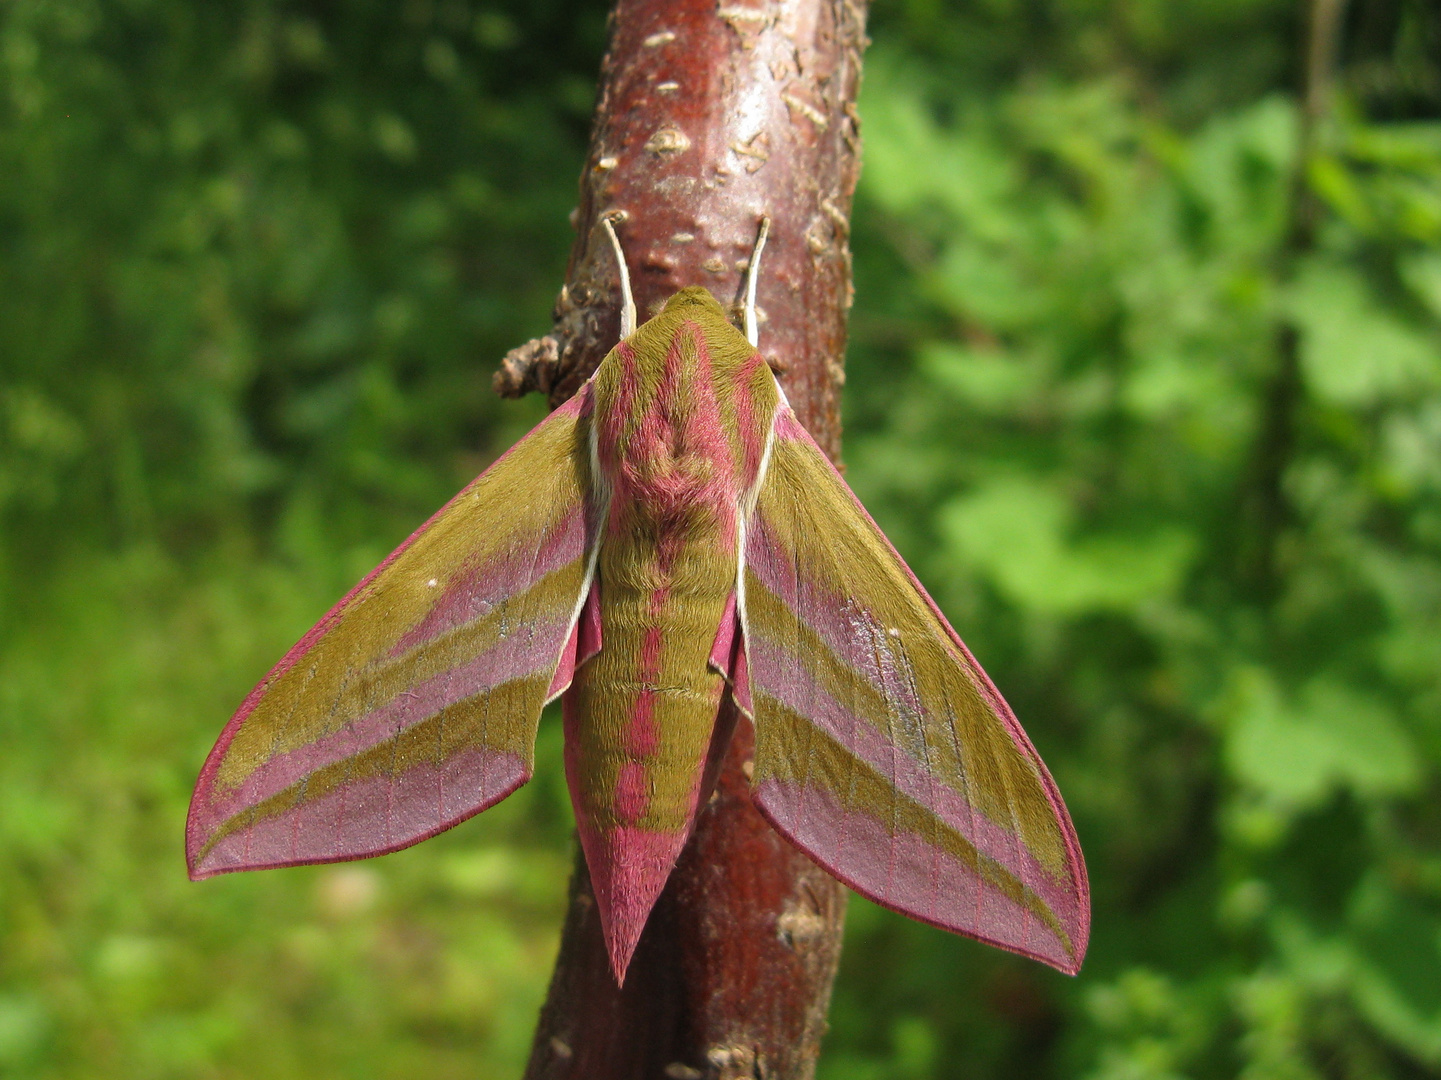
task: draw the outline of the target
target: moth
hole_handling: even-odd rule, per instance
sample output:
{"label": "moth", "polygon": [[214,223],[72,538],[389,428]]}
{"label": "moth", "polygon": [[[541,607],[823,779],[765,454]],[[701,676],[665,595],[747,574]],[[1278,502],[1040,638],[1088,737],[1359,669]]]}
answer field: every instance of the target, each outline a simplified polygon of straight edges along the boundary
{"label": "moth", "polygon": [[706,289],[684,288],[638,328],[620,243],[607,219],[623,296],[621,339],[582,388],[431,518],[318,622],[246,698],[204,763],[189,811],[186,854],[192,879],[232,871],[364,858],[413,845],[495,804],[530,779],[541,709],[561,697],[567,782],[614,973],[622,981],[641,932],[703,805],[730,732],[717,716],[741,714],[755,727],[753,802],[782,835],[853,890],[906,915],[1076,973],[1089,937],[1088,884],[1077,837],[1053,780],[999,692],[799,421],[757,345],[755,294],[765,221],[750,263],[742,334]]}

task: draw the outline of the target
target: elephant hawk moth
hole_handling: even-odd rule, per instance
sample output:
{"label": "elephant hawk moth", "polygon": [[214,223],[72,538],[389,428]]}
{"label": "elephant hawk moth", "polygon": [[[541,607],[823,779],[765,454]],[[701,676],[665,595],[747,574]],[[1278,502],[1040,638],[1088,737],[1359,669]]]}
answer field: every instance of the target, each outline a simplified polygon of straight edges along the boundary
{"label": "elephant hawk moth", "polygon": [[409,846],[494,805],[529,779],[542,707],[561,697],[567,781],[613,968],[621,980],[645,923],[704,802],[729,731],[716,724],[725,694],[755,728],[753,802],[780,833],[844,883],[885,907],[1075,973],[1087,946],[1089,895],[1079,844],[1054,782],[1008,706],[920,584],[797,419],[757,344],[754,296],[764,223],[749,272],[744,334],[704,288],[684,288],[638,328],[618,241],[606,222],[622,272],[622,337],[581,389],[440,510],[318,622],[247,697],[203,765],[187,823],[187,860],[194,879],[230,871],[363,858]]}

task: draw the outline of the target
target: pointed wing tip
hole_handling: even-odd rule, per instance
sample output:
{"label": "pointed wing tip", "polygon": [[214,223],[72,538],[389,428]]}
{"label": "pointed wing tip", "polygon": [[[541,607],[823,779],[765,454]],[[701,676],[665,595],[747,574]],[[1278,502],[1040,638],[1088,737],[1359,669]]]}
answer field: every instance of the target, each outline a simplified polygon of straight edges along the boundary
{"label": "pointed wing tip", "polygon": [[201,881],[218,874],[219,870],[205,865],[205,854],[204,837],[200,836],[201,828],[197,821],[197,808],[201,795],[200,787],[205,784],[205,777],[203,773],[192,798],[187,820],[185,840],[185,855],[188,878],[193,882]]}
{"label": "pointed wing tip", "polygon": [[197,882],[239,871],[268,868],[269,864],[220,863],[213,858],[214,851],[206,851],[203,843],[196,842],[187,845],[186,859],[188,876],[191,881]]}
{"label": "pointed wing tip", "polygon": [[1069,976],[1078,976],[1088,949],[1089,928],[1089,912],[1084,912],[1074,927],[1064,927],[1070,939],[1075,944],[1061,957],[1045,956],[1033,957]]}
{"label": "pointed wing tip", "polygon": [[1086,951],[1086,944],[1083,940],[1076,952],[1065,959],[1059,959],[1043,957],[1035,957],[1063,974],[1074,977],[1078,975],[1082,967]]}
{"label": "pointed wing tip", "polygon": [[1087,952],[1090,926],[1089,911],[1087,906],[1075,917],[1072,925],[1066,925],[1063,915],[1060,929],[1065,935],[1063,940],[1057,940],[1061,950],[1035,951],[1022,945],[986,936],[979,928],[962,928],[936,923],[939,928],[970,938],[982,943],[1038,961],[1068,976],[1078,976]]}
{"label": "pointed wing tip", "polygon": [[187,871],[189,879],[193,882],[199,882],[227,874],[245,870],[265,868],[261,866],[226,864],[218,864],[205,856],[194,852],[187,852]]}
{"label": "pointed wing tip", "polygon": [[187,869],[189,880],[193,882],[200,882],[219,875],[225,871],[222,870],[198,866],[192,862],[188,862]]}
{"label": "pointed wing tip", "polygon": [[844,864],[816,849],[797,833],[793,822],[778,811],[758,788],[752,788],[756,808],[780,835],[842,884],[879,905],[921,923],[1041,962],[1067,975],[1078,975],[1088,946],[1090,923],[1089,894],[1083,866],[1072,865],[1072,898],[1077,905],[1068,912],[1049,907],[1061,933],[1054,934],[1050,947],[1043,950],[1032,946],[1030,936],[1000,935],[992,925],[954,920],[936,912],[929,913],[911,908],[869,885]]}

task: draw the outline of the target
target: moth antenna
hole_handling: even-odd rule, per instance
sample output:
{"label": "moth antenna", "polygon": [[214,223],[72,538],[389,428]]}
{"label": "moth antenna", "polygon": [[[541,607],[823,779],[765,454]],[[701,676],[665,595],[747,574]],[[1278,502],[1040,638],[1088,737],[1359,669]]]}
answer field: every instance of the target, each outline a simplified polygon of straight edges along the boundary
{"label": "moth antenna", "polygon": [[748,266],[746,294],[744,308],[744,322],[746,338],[753,347],[758,347],[758,331],[755,300],[761,255],[767,239],[770,226],[769,216],[762,216],[758,237]]}
{"label": "moth antenna", "polygon": [[622,300],[620,335],[622,339],[629,337],[636,329],[636,311],[626,261],[619,240],[612,224],[611,217],[602,217],[602,224],[609,237],[618,267]]}

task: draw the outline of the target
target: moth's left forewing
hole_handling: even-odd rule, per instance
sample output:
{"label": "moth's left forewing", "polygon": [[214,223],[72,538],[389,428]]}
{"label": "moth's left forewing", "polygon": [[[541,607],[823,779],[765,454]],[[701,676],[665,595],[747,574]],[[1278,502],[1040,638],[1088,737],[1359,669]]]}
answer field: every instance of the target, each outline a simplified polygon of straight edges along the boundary
{"label": "moth's left forewing", "polygon": [[588,390],[552,414],[412,536],[301,639],[242,704],[206,761],[193,796],[187,828],[187,855],[194,878],[237,870],[359,858],[401,848],[440,831],[498,801],[530,777],[536,726],[543,703],[564,688],[577,661],[577,622],[589,585],[601,506],[590,483]]}
{"label": "moth's left forewing", "polygon": [[911,916],[1075,972],[1085,951],[1089,924],[1088,890],[1079,845],[1054,783],[1007,706],[905,565],[786,406],[777,415],[765,469],[746,528],[741,613],[756,729],[755,800],[776,827],[837,877],[879,903]]}

